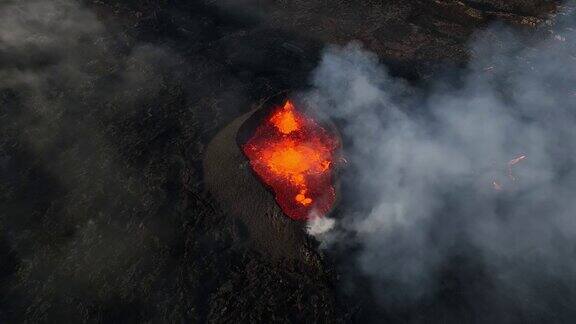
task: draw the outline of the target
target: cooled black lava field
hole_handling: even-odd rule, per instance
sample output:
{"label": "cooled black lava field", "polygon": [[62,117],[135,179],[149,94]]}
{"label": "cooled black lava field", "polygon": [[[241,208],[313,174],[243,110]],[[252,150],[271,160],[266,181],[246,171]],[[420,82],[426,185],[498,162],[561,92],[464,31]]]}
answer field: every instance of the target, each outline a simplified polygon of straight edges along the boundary
{"label": "cooled black lava field", "polygon": [[[576,21],[573,3],[547,0],[421,0],[359,1],[291,0],[4,0],[0,2],[0,323],[570,323],[576,321],[576,132]],[[288,98],[309,111],[340,145],[332,160],[320,162],[333,177],[336,199],[329,215],[319,215],[312,209],[309,222],[286,217],[271,189],[255,174],[242,150],[257,125]],[[313,202],[301,188],[297,202]]]}

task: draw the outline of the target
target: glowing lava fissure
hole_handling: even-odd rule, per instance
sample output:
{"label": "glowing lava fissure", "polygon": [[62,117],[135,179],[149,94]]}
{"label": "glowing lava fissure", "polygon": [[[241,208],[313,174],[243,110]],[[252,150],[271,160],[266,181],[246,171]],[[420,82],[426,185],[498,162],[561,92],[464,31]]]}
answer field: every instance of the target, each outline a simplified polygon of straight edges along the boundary
{"label": "glowing lava fissure", "polygon": [[283,106],[275,107],[272,111],[256,129],[253,135],[242,147],[254,171],[261,179],[274,192],[276,201],[286,215],[295,220],[307,220],[313,211],[318,216],[323,216],[331,210],[336,198],[335,190],[332,183],[332,170],[335,152],[340,146],[339,140],[333,135],[310,118],[297,110],[289,99]]}

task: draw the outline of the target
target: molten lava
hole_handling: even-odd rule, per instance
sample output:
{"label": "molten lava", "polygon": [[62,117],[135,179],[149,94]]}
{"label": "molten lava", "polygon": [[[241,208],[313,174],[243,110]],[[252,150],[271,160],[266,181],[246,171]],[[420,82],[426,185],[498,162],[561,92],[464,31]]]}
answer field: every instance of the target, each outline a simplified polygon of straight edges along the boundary
{"label": "molten lava", "polygon": [[[513,167],[515,166],[526,159],[528,159],[526,155],[522,154],[514,158],[507,163],[507,176],[509,179],[511,184],[517,181],[517,177],[514,175],[513,171]],[[493,187],[496,191],[502,191],[504,187],[503,187],[502,183],[494,179],[492,183]]]}
{"label": "molten lava", "polygon": [[512,168],[515,165],[526,159],[526,155],[521,155],[513,159],[508,162],[508,174],[509,178],[513,181],[516,181],[516,177],[513,175]]}
{"label": "molten lava", "polygon": [[331,168],[333,164],[335,151],[339,146],[339,141],[330,133],[311,119],[296,110],[292,102],[288,101],[281,107],[275,108],[269,116],[256,129],[254,134],[242,148],[255,172],[274,192],[276,200],[286,215],[296,220],[306,220],[313,210],[315,214],[324,215],[331,209],[335,201],[335,190],[332,184],[332,175]]}

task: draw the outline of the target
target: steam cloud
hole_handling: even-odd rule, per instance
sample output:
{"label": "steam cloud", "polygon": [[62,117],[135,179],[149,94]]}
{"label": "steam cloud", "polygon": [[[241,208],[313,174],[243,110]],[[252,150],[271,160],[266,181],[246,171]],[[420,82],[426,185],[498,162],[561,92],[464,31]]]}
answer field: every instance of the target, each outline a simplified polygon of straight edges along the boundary
{"label": "steam cloud", "polygon": [[331,218],[325,217],[321,217],[318,215],[312,215],[307,225],[306,229],[308,234],[314,236],[321,239],[323,235],[333,229],[335,225],[335,220]]}
{"label": "steam cloud", "polygon": [[[485,273],[490,283],[479,291],[477,299],[505,312],[515,310],[535,313],[551,307],[570,310],[576,295],[576,217],[576,127],[576,22],[570,13],[562,13],[563,18],[553,26],[558,34],[530,45],[526,40],[504,28],[494,27],[478,35],[472,43],[472,59],[466,71],[457,77],[459,82],[437,81],[426,91],[390,76],[375,56],[357,44],[327,49],[313,77],[315,90],[305,95],[308,101],[339,122],[346,144],[345,150],[351,166],[343,180],[352,189],[344,192],[357,207],[345,210],[332,234],[325,237],[329,246],[340,236],[353,235],[361,247],[356,263],[371,280],[380,301],[388,305],[409,305],[435,295],[442,289],[441,277],[444,267],[460,257],[476,261],[475,271]],[[527,159],[514,167],[516,182],[507,177],[507,161],[526,153]],[[495,179],[503,182],[503,191],[496,191],[491,183]]]}

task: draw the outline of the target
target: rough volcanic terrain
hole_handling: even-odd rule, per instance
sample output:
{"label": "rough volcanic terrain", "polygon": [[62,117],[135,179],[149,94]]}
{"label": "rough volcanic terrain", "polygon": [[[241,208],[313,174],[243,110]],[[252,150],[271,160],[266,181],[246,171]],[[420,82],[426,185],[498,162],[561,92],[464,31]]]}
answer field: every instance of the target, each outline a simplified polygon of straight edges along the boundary
{"label": "rough volcanic terrain", "polygon": [[[230,151],[241,122],[266,99],[280,92],[304,89],[325,45],[357,41],[376,54],[394,75],[425,86],[427,80],[447,69],[465,65],[469,54],[466,44],[476,31],[497,22],[539,34],[556,9],[556,2],[537,0],[300,1],[92,0],[33,0],[26,2],[8,0],[0,3],[0,323],[29,323],[236,322],[340,322],[374,320],[369,288],[359,297],[341,283],[339,270],[346,267],[346,257],[320,253],[313,238],[304,234],[303,225],[284,217],[278,207],[266,201],[242,201],[240,205],[250,204],[248,223],[237,218],[222,201],[240,199],[234,196],[219,197],[208,189],[224,177],[237,177],[237,185],[256,188],[258,183],[248,171],[239,174],[219,174],[226,162],[239,160],[240,151]],[[434,305],[423,305],[415,310],[377,313],[392,321],[425,322],[442,310]],[[466,304],[458,304],[461,286],[448,282],[444,297],[463,314],[458,320],[466,322]],[[446,272],[463,272],[475,283],[483,279],[471,266],[458,264]],[[272,223],[256,221],[267,213],[282,220]],[[261,195],[273,197],[261,186]],[[264,251],[272,245],[272,257]]]}

